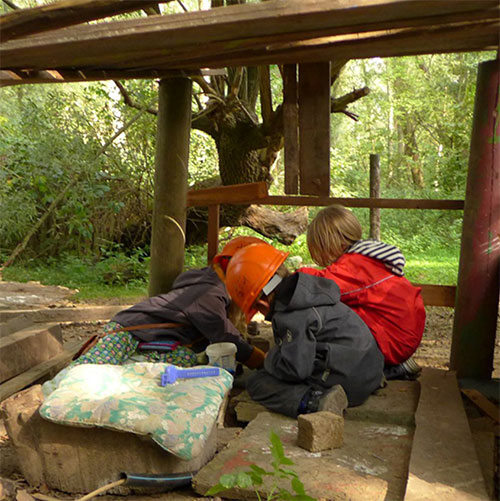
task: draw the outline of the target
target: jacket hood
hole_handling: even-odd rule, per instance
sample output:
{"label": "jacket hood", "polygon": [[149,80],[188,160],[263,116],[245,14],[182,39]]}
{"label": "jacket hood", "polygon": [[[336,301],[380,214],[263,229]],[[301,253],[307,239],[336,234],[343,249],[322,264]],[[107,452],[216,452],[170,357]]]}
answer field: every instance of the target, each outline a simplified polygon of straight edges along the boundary
{"label": "jacket hood", "polygon": [[384,264],[390,271],[399,276],[403,276],[404,274],[405,258],[398,247],[379,241],[371,239],[359,240],[346,250],[346,253],[359,254],[378,260]]}
{"label": "jacket hood", "polygon": [[223,284],[215,271],[210,267],[204,267],[206,268],[189,270],[180,274],[176,279],[173,284],[172,289],[179,289],[188,286],[206,284],[217,285],[219,286]]}
{"label": "jacket hood", "polygon": [[277,289],[273,307],[274,311],[289,311],[307,308],[315,306],[323,306],[334,305],[340,301],[340,290],[337,284],[333,280],[314,276],[303,273],[296,273],[284,279]]}

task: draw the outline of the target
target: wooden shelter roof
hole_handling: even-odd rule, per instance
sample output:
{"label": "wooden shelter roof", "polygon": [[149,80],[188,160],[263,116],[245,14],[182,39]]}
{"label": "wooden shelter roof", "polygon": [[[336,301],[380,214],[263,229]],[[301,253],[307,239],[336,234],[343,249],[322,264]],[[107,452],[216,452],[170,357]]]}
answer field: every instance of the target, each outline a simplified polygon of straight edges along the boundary
{"label": "wooden shelter roof", "polygon": [[156,15],[135,19],[86,24],[88,20],[158,4],[147,0],[66,0],[52,7],[51,17],[41,10],[27,9],[0,16],[0,30],[4,41],[0,49],[0,85],[23,83],[162,77],[181,72],[198,73],[200,68],[218,68],[228,66],[298,63],[344,59],[485,50],[499,48],[499,1],[494,0],[273,0],[261,3],[236,5],[209,10],[167,15]]}

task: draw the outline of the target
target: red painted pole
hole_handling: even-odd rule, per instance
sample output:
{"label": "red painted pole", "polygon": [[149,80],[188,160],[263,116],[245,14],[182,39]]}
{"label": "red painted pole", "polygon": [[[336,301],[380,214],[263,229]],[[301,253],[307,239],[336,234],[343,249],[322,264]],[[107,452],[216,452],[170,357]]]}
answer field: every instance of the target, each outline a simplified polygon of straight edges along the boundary
{"label": "red painted pole", "polygon": [[500,287],[500,117],[499,86],[500,60],[480,63],[478,73],[468,173],[456,301],[450,364],[451,369],[457,371],[458,378],[490,379],[492,374]]}

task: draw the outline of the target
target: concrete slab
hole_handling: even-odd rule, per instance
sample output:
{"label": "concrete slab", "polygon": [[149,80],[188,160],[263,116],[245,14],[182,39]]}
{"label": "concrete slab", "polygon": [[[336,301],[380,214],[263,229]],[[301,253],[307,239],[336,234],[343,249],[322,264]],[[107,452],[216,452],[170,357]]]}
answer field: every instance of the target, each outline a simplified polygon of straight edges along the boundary
{"label": "concrete slab", "polygon": [[[387,386],[370,396],[363,405],[347,409],[344,416],[346,420],[367,421],[382,423],[414,426],[414,414],[416,410],[420,391],[420,384],[416,381],[389,381]],[[243,423],[252,421],[259,413],[268,411],[265,407],[253,401],[248,392],[244,391],[232,399],[232,404],[235,409],[237,420]]]}
{"label": "concrete slab", "polygon": [[416,428],[411,456],[407,490],[404,501],[437,500],[443,501],[482,500],[488,499],[483,478],[454,372],[428,368],[424,368],[420,377],[421,393],[416,415]]}
{"label": "concrete slab", "polygon": [[[303,483],[307,494],[319,499],[368,500],[401,500],[404,496],[413,431],[410,426],[390,425],[359,421],[345,421],[344,444],[341,448],[315,453],[309,452],[297,446],[297,420],[273,413],[265,412],[258,415],[241,433],[239,437],[235,439],[195,476],[193,483],[196,492],[203,495],[209,488],[216,484],[222,474],[248,470],[249,465],[255,464],[269,471],[272,470],[269,435],[272,430],[280,436],[286,456],[293,460],[294,466],[289,467],[296,472]],[[273,487],[273,483],[292,492],[289,480],[276,479],[272,477],[266,477],[264,485],[259,487],[259,493],[264,499]],[[256,499],[256,494],[252,488],[237,490],[233,489],[220,494],[225,498],[238,499]]]}

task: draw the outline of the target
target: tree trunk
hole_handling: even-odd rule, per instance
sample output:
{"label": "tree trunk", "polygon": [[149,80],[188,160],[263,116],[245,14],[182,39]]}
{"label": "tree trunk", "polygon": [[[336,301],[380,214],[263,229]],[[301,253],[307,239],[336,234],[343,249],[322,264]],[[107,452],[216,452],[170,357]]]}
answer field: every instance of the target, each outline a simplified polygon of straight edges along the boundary
{"label": "tree trunk", "polygon": [[[219,169],[222,185],[229,185],[264,181],[269,185],[272,181],[270,171],[283,145],[282,127],[279,120],[271,123],[273,129],[264,134],[256,116],[241,107],[236,107],[229,111],[224,107],[215,112],[210,118],[217,123],[216,132],[210,132],[215,141],[219,157]],[[240,205],[224,205],[221,211],[221,226],[246,226],[267,237],[276,238],[282,243],[291,244],[297,236],[304,232],[307,226],[307,209],[303,208],[291,213],[278,212],[264,207]],[[207,224],[207,210],[203,207],[196,207],[189,210],[187,225],[187,244],[199,243],[206,240]]]}

